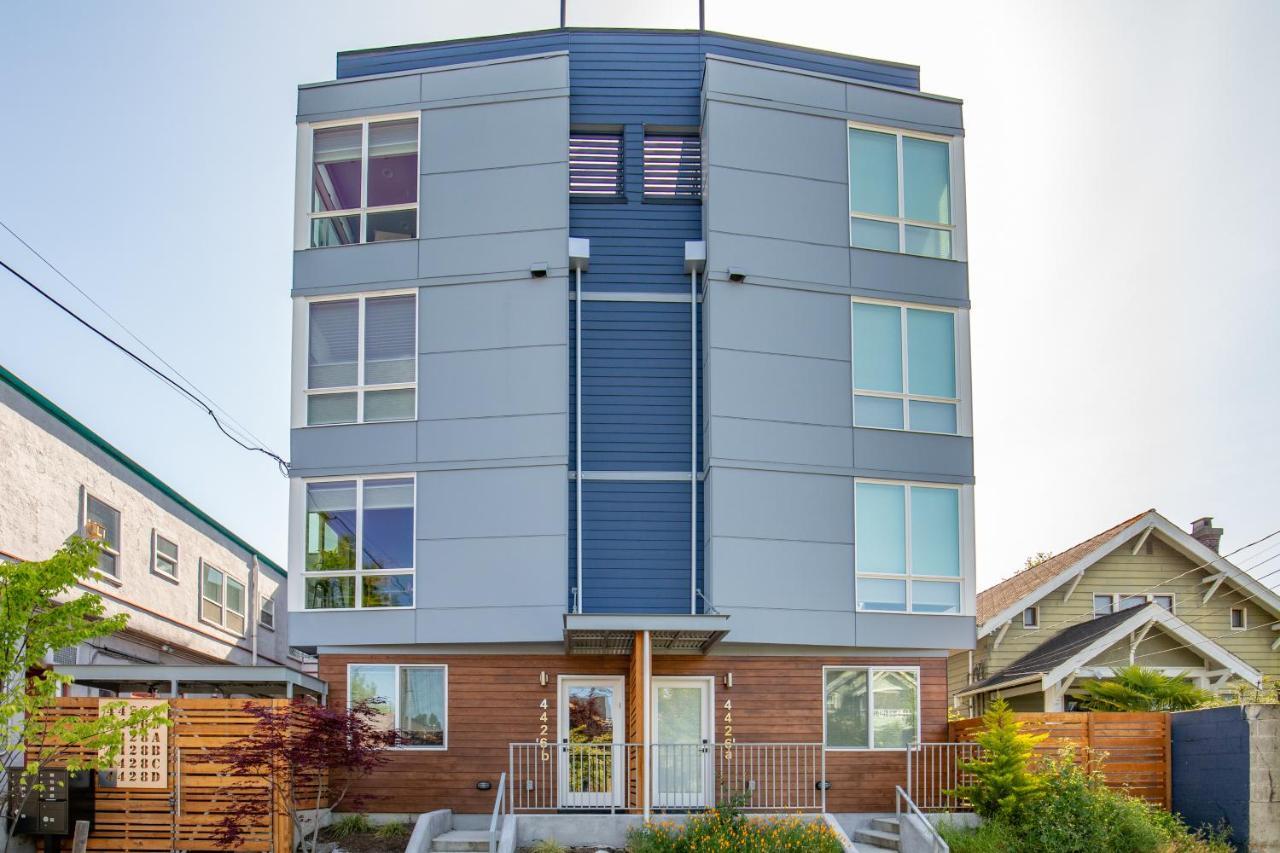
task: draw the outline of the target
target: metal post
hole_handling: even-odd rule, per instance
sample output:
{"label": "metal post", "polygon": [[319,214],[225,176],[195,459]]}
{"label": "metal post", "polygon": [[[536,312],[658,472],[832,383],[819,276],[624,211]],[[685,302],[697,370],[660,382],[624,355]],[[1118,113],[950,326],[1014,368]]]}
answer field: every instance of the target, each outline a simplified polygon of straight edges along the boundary
{"label": "metal post", "polygon": [[643,820],[647,825],[651,815],[651,792],[653,788],[652,765],[650,758],[652,748],[650,684],[651,672],[650,632],[646,629],[643,633],[642,668],[642,696],[643,706],[642,713],[643,727],[642,750],[643,776],[644,781],[642,802]]}
{"label": "metal post", "polygon": [[690,473],[691,495],[690,501],[691,521],[691,540],[690,563],[691,579],[691,614],[697,615],[697,543],[698,535],[696,518],[698,473],[697,459],[698,447],[697,387],[698,375],[697,365],[698,357],[697,314],[697,270],[690,270],[690,301],[691,343],[690,357],[691,373],[691,457]]}

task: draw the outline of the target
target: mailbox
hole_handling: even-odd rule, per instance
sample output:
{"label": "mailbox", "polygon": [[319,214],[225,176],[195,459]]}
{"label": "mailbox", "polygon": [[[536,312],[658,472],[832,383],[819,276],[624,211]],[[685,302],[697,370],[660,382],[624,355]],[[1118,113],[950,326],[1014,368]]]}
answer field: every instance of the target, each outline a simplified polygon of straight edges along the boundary
{"label": "mailbox", "polygon": [[75,820],[93,820],[94,794],[94,773],[87,771],[70,772],[65,769],[46,769],[24,779],[21,769],[14,768],[9,770],[10,782],[9,814],[16,814],[16,833],[34,835],[69,835]]}

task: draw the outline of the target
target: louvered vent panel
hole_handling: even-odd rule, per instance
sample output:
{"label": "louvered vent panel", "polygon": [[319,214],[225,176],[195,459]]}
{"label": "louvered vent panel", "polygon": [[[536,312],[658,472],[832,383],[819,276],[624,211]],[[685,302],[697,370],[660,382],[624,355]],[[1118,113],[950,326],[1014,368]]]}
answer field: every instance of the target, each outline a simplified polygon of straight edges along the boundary
{"label": "louvered vent panel", "polygon": [[598,133],[573,133],[570,137],[569,159],[570,171],[570,193],[575,196],[590,197],[620,197],[623,193],[623,157],[622,138],[620,134]]}
{"label": "louvered vent panel", "polygon": [[702,180],[701,139],[696,135],[647,134],[644,139],[644,195],[649,198],[696,199],[702,195]]}
{"label": "louvered vent panel", "polygon": [[56,665],[76,665],[78,661],[77,646],[73,646],[55,650],[53,654],[53,663]]}

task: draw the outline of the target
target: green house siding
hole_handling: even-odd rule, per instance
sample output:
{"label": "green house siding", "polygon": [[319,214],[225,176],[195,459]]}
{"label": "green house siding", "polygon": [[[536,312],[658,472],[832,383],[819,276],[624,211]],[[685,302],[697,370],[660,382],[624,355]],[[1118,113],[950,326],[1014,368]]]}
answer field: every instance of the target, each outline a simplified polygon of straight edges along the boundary
{"label": "green house siding", "polygon": [[[1135,594],[1149,591],[1175,595],[1175,614],[1190,626],[1270,677],[1280,676],[1280,652],[1269,648],[1279,634],[1265,626],[1277,619],[1225,581],[1206,605],[1201,600],[1210,586],[1201,582],[1212,570],[1191,570],[1197,565],[1152,534],[1138,554],[1131,554],[1135,541],[1127,542],[1088,568],[1067,602],[1063,601],[1069,582],[1038,600],[1040,629],[1024,628],[1021,615],[1015,615],[998,648],[992,650],[998,630],[979,639],[972,658],[976,667],[985,664],[985,675],[995,674],[1070,624],[1091,618],[1094,594]],[[1153,632],[1138,650],[1137,655],[1153,654],[1135,661],[1154,666],[1201,666],[1204,662],[1191,650],[1174,648],[1183,645],[1160,632]],[[952,694],[968,685],[967,653],[952,655],[949,668],[949,688]],[[1230,627],[1230,612],[1233,607],[1245,607],[1248,630],[1234,633]],[[1109,652],[1099,656],[1098,664],[1116,657]],[[1122,644],[1127,659],[1128,644]]]}

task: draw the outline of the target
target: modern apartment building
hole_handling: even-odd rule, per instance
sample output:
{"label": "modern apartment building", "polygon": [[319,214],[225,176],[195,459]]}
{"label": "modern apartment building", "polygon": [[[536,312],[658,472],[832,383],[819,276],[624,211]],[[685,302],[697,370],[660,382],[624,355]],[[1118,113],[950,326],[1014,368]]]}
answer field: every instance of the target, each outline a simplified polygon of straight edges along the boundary
{"label": "modern apartment building", "polygon": [[889,809],[913,740],[946,740],[948,652],[974,646],[973,485],[963,140],[960,102],[920,92],[918,68],[710,32],[566,29],[339,53],[335,80],[299,87],[294,297],[289,602],[292,644],[317,651],[333,703],[375,697],[405,743],[376,779],[377,810],[489,812],[502,771],[513,809],[664,809],[697,807],[739,793],[755,808]]}
{"label": "modern apartment building", "polygon": [[[97,574],[81,584],[82,590],[101,596],[107,615],[128,614],[127,629],[106,638],[51,652],[50,663],[87,676],[99,687],[147,690],[152,674],[136,686],[127,672],[160,672],[168,665],[174,678],[190,666],[227,665],[299,668],[298,660],[290,657],[284,569],[16,375],[0,366],[0,561],[45,560],[74,534],[102,542]],[[209,676],[209,680],[227,683],[233,679]]]}

